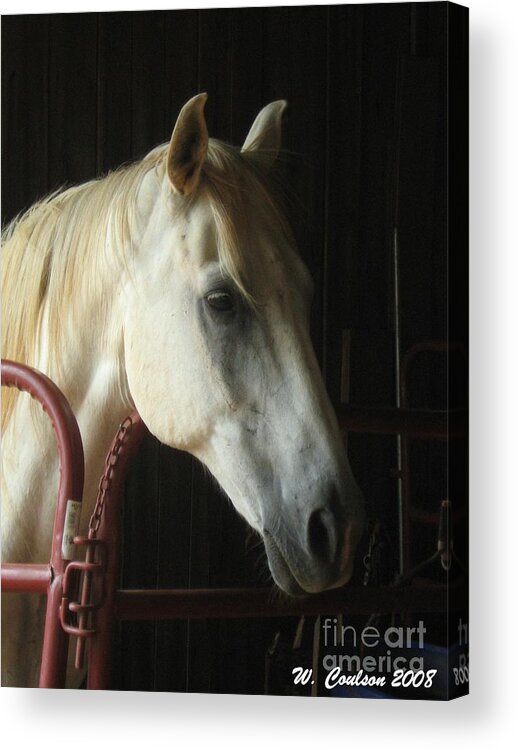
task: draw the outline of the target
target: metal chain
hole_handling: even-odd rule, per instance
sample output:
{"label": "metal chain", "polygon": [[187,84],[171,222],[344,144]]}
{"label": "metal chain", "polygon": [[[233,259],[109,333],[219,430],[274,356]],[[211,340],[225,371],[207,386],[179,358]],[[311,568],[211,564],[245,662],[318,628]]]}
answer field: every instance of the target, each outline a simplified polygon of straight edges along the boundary
{"label": "metal chain", "polygon": [[106,496],[110,488],[115,467],[119,459],[120,453],[130,433],[134,423],[129,415],[121,424],[115,438],[112,446],[106,458],[104,471],[101,477],[99,484],[95,507],[89,523],[89,532],[88,537],[95,540],[101,521],[105,504]]}

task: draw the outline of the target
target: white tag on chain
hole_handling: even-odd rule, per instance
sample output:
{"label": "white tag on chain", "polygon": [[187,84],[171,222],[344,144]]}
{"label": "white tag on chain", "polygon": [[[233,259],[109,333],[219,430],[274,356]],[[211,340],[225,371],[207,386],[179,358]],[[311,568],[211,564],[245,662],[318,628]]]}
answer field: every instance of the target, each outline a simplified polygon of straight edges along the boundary
{"label": "white tag on chain", "polygon": [[81,509],[82,502],[69,499],[67,503],[62,542],[62,558],[65,560],[74,560],[76,547],[73,542],[74,538],[79,532]]}

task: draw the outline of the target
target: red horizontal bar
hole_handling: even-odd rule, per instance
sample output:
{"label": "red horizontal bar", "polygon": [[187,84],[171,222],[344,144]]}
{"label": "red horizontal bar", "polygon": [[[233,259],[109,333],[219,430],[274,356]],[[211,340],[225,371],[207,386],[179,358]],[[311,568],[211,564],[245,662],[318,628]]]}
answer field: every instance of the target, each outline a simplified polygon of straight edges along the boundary
{"label": "red horizontal bar", "polygon": [[419,439],[430,440],[442,440],[463,437],[467,435],[467,410],[453,410],[447,411],[369,407],[345,405],[336,406],[336,411],[340,427],[345,431],[350,432],[384,434],[400,434]]}
{"label": "red horizontal bar", "polygon": [[18,592],[41,593],[47,593],[50,584],[52,579],[52,572],[50,564],[6,564],[1,565],[1,588],[2,592]]}
{"label": "red horizontal bar", "polygon": [[386,613],[398,611],[444,612],[454,593],[460,598],[463,592],[450,589],[444,586],[409,586],[400,588],[378,587],[344,588],[306,597],[291,598],[274,589],[182,589],[160,590],[118,590],[115,595],[115,616],[123,620],[156,620],[217,618],[221,619],[311,615],[324,613],[345,612],[349,614]]}

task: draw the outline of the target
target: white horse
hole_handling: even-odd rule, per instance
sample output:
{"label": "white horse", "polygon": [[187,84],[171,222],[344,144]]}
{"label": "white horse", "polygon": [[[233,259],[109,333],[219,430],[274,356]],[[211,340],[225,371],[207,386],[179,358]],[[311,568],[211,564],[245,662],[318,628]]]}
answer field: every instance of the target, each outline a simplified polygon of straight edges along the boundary
{"label": "white horse", "polygon": [[[66,395],[77,417],[84,441],[86,474],[82,534],[86,531],[107,446],[119,423],[132,408],[137,408],[150,431],[164,444],[190,452],[206,465],[244,518],[263,537],[273,580],[289,595],[317,592],[346,583],[351,574],[355,549],[363,524],[363,503],[346,458],[333,409],[326,394],[310,340],[308,321],[312,284],[269,188],[268,172],[279,151],[284,101],[272,102],[259,113],[241,150],[209,138],[204,115],[205,93],[192,98],[181,110],[169,144],[154,149],[146,158],[95,181],[49,196],[12,223],[4,233],[3,288],[3,356],[37,367],[51,377]],[[6,562],[44,562],[49,560],[57,471],[53,439],[38,411],[11,389],[4,396],[4,428],[3,557]],[[40,601],[13,593],[4,598],[3,616],[3,685],[37,685],[43,609]]]}

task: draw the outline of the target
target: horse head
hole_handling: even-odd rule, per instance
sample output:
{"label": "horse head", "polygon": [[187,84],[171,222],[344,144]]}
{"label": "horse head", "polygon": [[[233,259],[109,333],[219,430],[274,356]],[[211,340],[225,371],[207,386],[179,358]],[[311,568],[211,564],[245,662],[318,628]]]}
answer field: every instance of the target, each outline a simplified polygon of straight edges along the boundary
{"label": "horse head", "polygon": [[124,361],[132,399],[151,432],[165,444],[190,452],[210,470],[238,511],[264,539],[270,570],[279,587],[292,595],[319,591],[346,583],[351,574],[355,549],[363,526],[363,502],[345,454],[335,415],[328,398],[310,339],[309,314],[313,282],[295,249],[293,239],[268,187],[268,171],[279,150],[284,102],[273,102],[259,113],[241,150],[209,139],[204,114],[205,94],[192,98],[180,112],[169,144],[149,155],[153,165],[143,179],[137,198],[139,234],[129,270],[124,318]]}

